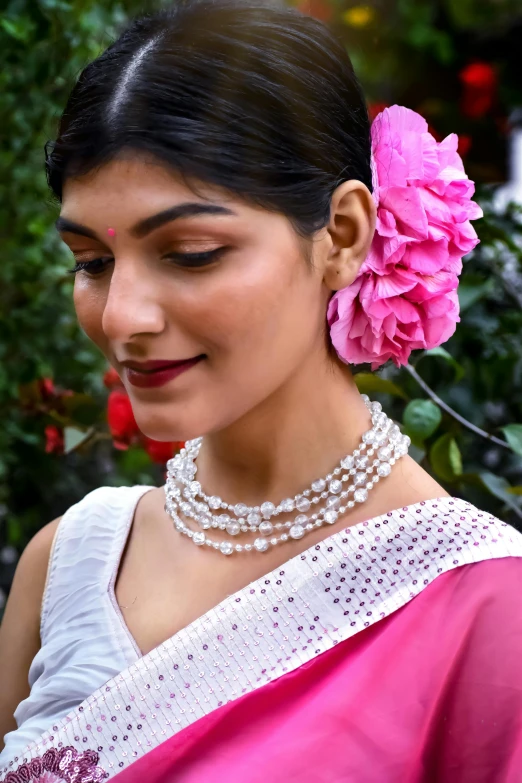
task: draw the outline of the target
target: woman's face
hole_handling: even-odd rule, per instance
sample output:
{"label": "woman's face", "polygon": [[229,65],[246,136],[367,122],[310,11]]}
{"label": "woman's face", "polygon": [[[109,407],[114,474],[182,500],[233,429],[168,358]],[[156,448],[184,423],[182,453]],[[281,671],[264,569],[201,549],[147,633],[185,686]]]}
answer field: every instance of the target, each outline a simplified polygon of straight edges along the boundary
{"label": "woman's face", "polygon": [[[81,326],[119,372],[130,397],[138,425],[147,436],[160,440],[184,440],[225,428],[266,399],[288,381],[319,350],[325,352],[324,330],[327,302],[331,292],[323,282],[320,265],[316,268],[306,263],[303,244],[285,217],[250,205],[215,188],[198,184],[197,195],[171,171],[144,158],[114,160],[91,174],[66,180],[58,228],[80,267],[75,280],[74,301]],[[198,358],[197,362],[176,376],[171,363]],[[156,361],[166,363],[162,371],[145,364]]]}

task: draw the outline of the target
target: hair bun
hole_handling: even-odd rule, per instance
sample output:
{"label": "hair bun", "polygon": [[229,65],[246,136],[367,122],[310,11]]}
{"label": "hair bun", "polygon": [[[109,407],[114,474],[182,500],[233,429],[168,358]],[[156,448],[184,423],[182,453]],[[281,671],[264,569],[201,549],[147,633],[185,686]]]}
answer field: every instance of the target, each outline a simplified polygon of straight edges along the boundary
{"label": "hair bun", "polygon": [[374,197],[377,207],[376,231],[369,254],[352,284],[334,294],[330,301],[327,315],[333,345],[342,361],[354,364],[371,362],[373,370],[391,358],[397,366],[407,363],[412,349],[428,349],[443,344],[453,333],[460,318],[457,293],[458,277],[462,269],[462,258],[478,244],[479,240],[470,220],[482,217],[482,210],[472,199],[474,184],[466,175],[462,161],[457,151],[458,137],[452,133],[439,144],[428,130],[428,124],[420,114],[401,106],[395,105],[380,113],[374,120],[371,130]]}

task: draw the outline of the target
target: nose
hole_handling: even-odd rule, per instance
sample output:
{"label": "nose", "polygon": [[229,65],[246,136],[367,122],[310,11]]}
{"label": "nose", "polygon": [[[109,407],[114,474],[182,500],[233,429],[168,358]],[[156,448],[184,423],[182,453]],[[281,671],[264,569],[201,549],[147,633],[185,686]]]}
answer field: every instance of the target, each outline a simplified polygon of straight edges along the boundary
{"label": "nose", "polygon": [[161,292],[144,265],[132,260],[115,260],[103,313],[102,326],[105,336],[112,341],[129,342],[135,336],[145,334],[160,334],[165,328],[165,316],[161,303]]}

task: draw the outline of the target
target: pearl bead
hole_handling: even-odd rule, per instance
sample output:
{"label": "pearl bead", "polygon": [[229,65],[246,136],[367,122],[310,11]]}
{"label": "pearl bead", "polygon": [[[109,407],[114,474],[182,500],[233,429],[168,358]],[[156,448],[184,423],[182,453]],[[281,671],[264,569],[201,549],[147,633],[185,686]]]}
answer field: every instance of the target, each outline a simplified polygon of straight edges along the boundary
{"label": "pearl bead", "polygon": [[234,521],[231,521],[226,527],[227,532],[231,535],[234,536],[239,534],[241,529],[241,527],[239,523]]}
{"label": "pearl bead", "polygon": [[305,531],[303,526],[299,524],[294,524],[290,529],[289,533],[292,538],[296,540],[302,538],[304,535]]}
{"label": "pearl bead", "polygon": [[391,472],[391,466],[387,463],[383,463],[377,466],[377,472],[378,476],[383,477],[384,477],[388,476]]}
{"label": "pearl bead", "polygon": [[305,512],[309,510],[310,508],[310,501],[306,498],[303,497],[298,500],[297,499],[296,506],[297,510],[301,512]]}
{"label": "pearl bead", "polygon": [[361,503],[367,500],[368,494],[366,489],[360,488],[354,492],[354,500],[359,503]]}
{"label": "pearl bead", "polygon": [[341,462],[342,467],[345,469],[349,469],[353,467],[354,465],[354,460],[353,456],[349,455],[348,454]]}
{"label": "pearl bead", "polygon": [[259,526],[259,531],[263,536],[270,535],[273,530],[273,524],[267,521],[263,521]]}
{"label": "pearl bead", "polygon": [[398,425],[394,424],[390,429],[389,434],[389,438],[392,442],[396,440],[400,437],[401,433],[400,429]]}
{"label": "pearl bead", "polygon": [[329,510],[325,512],[324,516],[324,520],[329,524],[333,524],[337,521],[338,517],[337,511],[333,510]]}
{"label": "pearl bead", "polygon": [[295,507],[295,502],[293,499],[287,498],[281,502],[280,507],[283,512],[291,512]]}
{"label": "pearl bead", "polygon": [[319,479],[315,481],[311,485],[314,492],[321,492],[325,489],[326,485],[325,481],[323,479]]}
{"label": "pearl bead", "polygon": [[366,481],[366,473],[364,473],[360,472],[355,475],[354,480],[354,484],[357,486],[364,484]]}
{"label": "pearl bead", "polygon": [[221,504],[221,500],[219,497],[215,496],[211,496],[209,499],[208,504],[210,508],[215,510],[220,508]]}
{"label": "pearl bead", "polygon": [[264,538],[256,538],[254,542],[254,546],[257,551],[259,552],[263,552],[267,550],[269,545],[268,541]]}
{"label": "pearl bead", "polygon": [[195,532],[193,536],[193,540],[195,544],[199,545],[203,545],[205,542],[205,534],[201,532]]}
{"label": "pearl bead", "polygon": [[234,549],[234,546],[229,542],[225,541],[220,543],[219,548],[222,554],[229,555],[233,553]]}
{"label": "pearl bead", "polygon": [[252,512],[248,514],[247,518],[247,522],[252,525],[258,525],[261,521],[261,515],[255,512]]}
{"label": "pearl bead", "polygon": [[338,493],[342,490],[342,482],[338,480],[332,480],[329,485],[329,488],[330,492],[337,494]]}
{"label": "pearl bead", "polygon": [[275,505],[270,502],[264,502],[260,508],[262,514],[265,519],[269,519],[270,517],[274,515],[275,509]]}

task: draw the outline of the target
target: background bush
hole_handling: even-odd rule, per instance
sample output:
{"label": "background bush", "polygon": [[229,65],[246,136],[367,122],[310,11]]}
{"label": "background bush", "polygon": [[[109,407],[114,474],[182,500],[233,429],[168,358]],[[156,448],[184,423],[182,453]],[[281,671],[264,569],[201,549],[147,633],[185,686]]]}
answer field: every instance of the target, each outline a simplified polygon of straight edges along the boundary
{"label": "background bush", "polygon": [[[383,104],[401,103],[422,112],[439,138],[457,131],[469,175],[477,181],[486,219],[475,224],[483,242],[466,261],[461,286],[462,321],[455,336],[441,350],[415,356],[410,369],[385,368],[377,375],[359,374],[359,385],[384,403],[414,439],[414,455],[453,493],[465,497],[513,523],[521,524],[522,468],[522,220],[516,207],[497,215],[491,204],[495,184],[505,180],[510,111],[522,103],[517,75],[522,72],[521,49],[522,17],[518,0],[378,0],[362,5],[341,0],[309,0],[302,9],[326,20],[344,37],[374,113]],[[117,452],[105,430],[106,394],[103,382],[104,362],[77,327],[72,305],[69,255],[51,228],[59,210],[48,195],[43,170],[43,146],[53,134],[68,93],[81,68],[112,40],[127,17],[155,7],[155,3],[105,0],[9,0],[0,20],[0,167],[0,229],[2,237],[0,279],[0,588],[8,589],[18,553],[38,528],[59,514],[88,491],[102,483],[160,483],[161,471],[138,446]],[[51,426],[66,434],[65,453],[45,453],[52,445],[44,431]],[[434,395],[472,424],[494,435],[499,443],[473,432],[440,406]]]}

